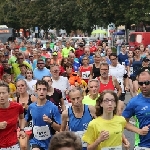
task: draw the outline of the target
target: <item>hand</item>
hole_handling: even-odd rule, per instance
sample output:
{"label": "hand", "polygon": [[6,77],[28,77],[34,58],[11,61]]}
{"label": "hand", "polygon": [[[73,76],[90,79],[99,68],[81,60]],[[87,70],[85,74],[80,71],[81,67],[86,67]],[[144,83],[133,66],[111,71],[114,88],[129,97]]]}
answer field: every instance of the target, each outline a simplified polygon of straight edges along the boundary
{"label": "hand", "polygon": [[105,140],[109,139],[109,132],[107,131],[101,131],[99,138],[101,142],[105,141]]}
{"label": "hand", "polygon": [[18,138],[20,138],[24,139],[26,136],[25,132],[23,131],[19,131],[18,135],[17,133]]}
{"label": "hand", "polygon": [[5,121],[1,122],[0,123],[0,129],[5,129],[7,126],[7,122]]}
{"label": "hand", "polygon": [[125,88],[125,91],[129,91],[129,87],[127,85]]}
{"label": "hand", "polygon": [[146,135],[149,131],[150,124],[149,126],[148,124],[148,126],[146,126],[141,129],[139,129],[139,133],[137,134],[142,135]]}
{"label": "hand", "polygon": [[43,121],[50,123],[51,121],[51,119],[47,116],[44,114],[43,117]]}
{"label": "hand", "polygon": [[123,144],[126,150],[129,150],[130,146],[130,144],[128,140],[126,138],[123,142]]}

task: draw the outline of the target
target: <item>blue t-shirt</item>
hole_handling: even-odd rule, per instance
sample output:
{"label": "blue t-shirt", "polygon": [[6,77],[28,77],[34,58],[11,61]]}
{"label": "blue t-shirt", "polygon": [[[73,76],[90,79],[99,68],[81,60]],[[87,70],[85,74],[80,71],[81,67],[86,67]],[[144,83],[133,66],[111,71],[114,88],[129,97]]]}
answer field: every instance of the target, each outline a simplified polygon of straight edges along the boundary
{"label": "blue t-shirt", "polygon": [[[89,64],[93,64],[94,62],[93,56],[89,56]],[[82,56],[80,56],[79,61],[80,65],[82,65],[82,60],[84,55]]]}
{"label": "blue t-shirt", "polygon": [[[124,111],[123,112],[123,116],[126,118],[130,118],[134,116],[135,117],[137,122],[138,128],[142,129],[144,127],[150,125],[150,98],[147,98],[143,97],[142,93],[140,93],[140,94],[132,98],[127,105]],[[150,132],[149,130],[148,134],[143,136],[139,135],[137,136],[136,134],[136,146],[143,147],[145,147],[150,148]]]}
{"label": "blue t-shirt", "polygon": [[124,64],[127,59],[128,61],[128,57],[127,53],[125,54],[120,53],[118,56],[118,62],[123,65],[123,62]]}
{"label": "blue t-shirt", "polygon": [[43,76],[51,76],[50,70],[45,67],[41,70],[40,70],[37,68],[34,69],[33,73],[34,79],[38,80],[42,80]]}
{"label": "blue t-shirt", "polygon": [[[33,128],[33,135],[34,135],[32,139],[30,139],[30,145],[31,145],[35,144],[39,146],[45,150],[48,150],[49,145],[51,137],[52,137],[51,131],[51,127],[50,124],[44,121],[43,120],[43,116],[44,114],[50,118],[51,119],[58,124],[61,124],[61,116],[57,107],[51,102],[47,100],[45,104],[46,105],[41,106],[37,106],[37,103],[35,102],[29,105],[26,116],[25,115],[25,119],[28,123],[30,120],[32,116]],[[48,137],[48,138],[43,140],[43,137]],[[48,130],[44,131],[47,127]],[[48,135],[49,133],[50,137]],[[39,130],[36,130],[37,129]],[[39,139],[40,138],[42,139]]]}
{"label": "blue t-shirt", "polygon": [[16,77],[16,81],[17,81],[21,79],[25,79],[25,76],[24,76],[20,74]]}

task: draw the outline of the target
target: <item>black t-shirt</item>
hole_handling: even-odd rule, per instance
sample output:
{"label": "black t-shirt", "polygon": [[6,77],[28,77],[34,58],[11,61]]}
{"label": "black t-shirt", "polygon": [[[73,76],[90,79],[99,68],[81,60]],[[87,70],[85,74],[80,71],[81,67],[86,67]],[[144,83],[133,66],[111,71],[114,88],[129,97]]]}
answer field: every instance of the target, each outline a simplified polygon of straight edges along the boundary
{"label": "black t-shirt", "polygon": [[4,73],[11,74],[11,68],[6,68],[8,69],[4,68]]}

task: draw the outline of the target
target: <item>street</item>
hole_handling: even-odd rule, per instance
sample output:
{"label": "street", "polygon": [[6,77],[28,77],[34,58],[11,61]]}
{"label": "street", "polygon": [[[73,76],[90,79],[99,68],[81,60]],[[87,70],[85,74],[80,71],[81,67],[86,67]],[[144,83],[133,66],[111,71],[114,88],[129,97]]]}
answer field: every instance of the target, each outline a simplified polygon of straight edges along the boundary
{"label": "street", "polygon": [[[125,130],[125,135],[128,140],[130,143],[130,150],[133,150],[134,148],[134,133],[129,131]],[[127,92],[125,102],[127,104],[131,97],[129,92],[128,94]],[[134,120],[132,120],[132,123],[134,123]]]}

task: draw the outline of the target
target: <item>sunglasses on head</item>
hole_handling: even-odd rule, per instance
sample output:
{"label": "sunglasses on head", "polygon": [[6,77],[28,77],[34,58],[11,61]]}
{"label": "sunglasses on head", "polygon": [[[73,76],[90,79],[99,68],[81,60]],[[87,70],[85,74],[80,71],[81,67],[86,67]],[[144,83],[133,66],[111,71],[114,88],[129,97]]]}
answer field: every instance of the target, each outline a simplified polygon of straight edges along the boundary
{"label": "sunglasses on head", "polygon": [[145,85],[149,85],[150,83],[150,81],[147,81],[143,82],[139,82],[137,83],[141,86]]}

